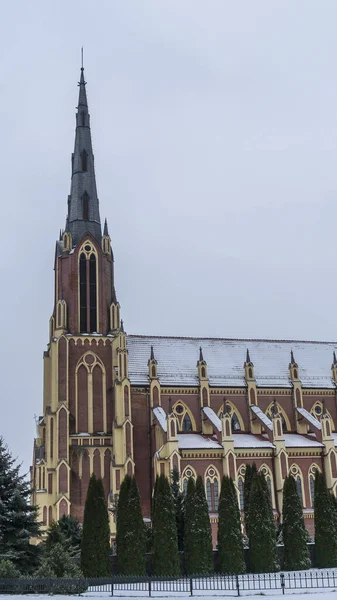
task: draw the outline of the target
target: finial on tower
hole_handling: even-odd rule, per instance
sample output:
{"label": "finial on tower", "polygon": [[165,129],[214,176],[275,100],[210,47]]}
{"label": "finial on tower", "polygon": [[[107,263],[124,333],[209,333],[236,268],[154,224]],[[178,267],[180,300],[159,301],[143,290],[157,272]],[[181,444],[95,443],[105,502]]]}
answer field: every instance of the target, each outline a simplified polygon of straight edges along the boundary
{"label": "finial on tower", "polygon": [[124,326],[123,321],[121,318],[120,328],[121,332],[125,333],[124,332]]}
{"label": "finial on tower", "polygon": [[200,345],[199,354],[199,362],[203,362],[204,360],[203,355],[202,348]]}
{"label": "finial on tower", "polygon": [[337,362],[336,353],[337,352],[333,351],[333,365],[336,365]]}
{"label": "finial on tower", "polygon": [[250,357],[249,349],[247,347],[246,356],[246,362],[247,364],[251,362]]}
{"label": "finial on tower", "polygon": [[150,360],[153,361],[155,360],[154,354],[154,350],[152,345],[151,345]]}
{"label": "finial on tower", "polygon": [[104,236],[109,236],[108,229],[107,219],[105,218],[103,233]]}
{"label": "finial on tower", "polygon": [[84,70],[83,61],[83,45],[81,48],[81,70]]}
{"label": "finial on tower", "polygon": [[295,362],[293,350],[291,350],[291,364],[295,364]]}

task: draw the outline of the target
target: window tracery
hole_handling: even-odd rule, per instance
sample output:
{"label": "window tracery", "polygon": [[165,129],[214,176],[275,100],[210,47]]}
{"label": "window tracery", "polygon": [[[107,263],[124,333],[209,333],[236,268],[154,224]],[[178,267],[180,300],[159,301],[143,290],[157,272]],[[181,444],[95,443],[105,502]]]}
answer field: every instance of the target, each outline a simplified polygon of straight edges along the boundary
{"label": "window tracery", "polygon": [[[291,431],[291,428],[289,419],[284,410],[280,405],[278,402],[276,404],[278,412],[280,415],[282,423],[282,427],[283,433]],[[266,411],[266,414],[271,421],[273,417],[273,412],[274,402],[272,402],[268,407]]]}
{"label": "window tracery", "polygon": [[187,406],[180,400],[175,403],[172,410],[177,419],[179,431],[185,433],[195,431],[196,427],[193,415]]}
{"label": "window tracery", "polygon": [[206,495],[208,507],[209,512],[218,512],[219,496],[219,475],[216,469],[212,465],[207,469],[206,476]]}
{"label": "window tracery", "polygon": [[[232,432],[244,431],[244,427],[243,420],[240,413],[236,407],[229,401],[227,401],[226,404],[226,409],[228,413],[231,417],[231,426]],[[218,415],[220,419],[223,415],[223,413],[224,407],[222,406],[218,412]]]}
{"label": "window tracery", "polygon": [[290,472],[293,477],[294,477],[296,484],[297,493],[299,497],[301,504],[302,507],[306,506],[305,505],[304,500],[303,481],[303,477],[300,469],[297,464],[293,464],[291,467]]}

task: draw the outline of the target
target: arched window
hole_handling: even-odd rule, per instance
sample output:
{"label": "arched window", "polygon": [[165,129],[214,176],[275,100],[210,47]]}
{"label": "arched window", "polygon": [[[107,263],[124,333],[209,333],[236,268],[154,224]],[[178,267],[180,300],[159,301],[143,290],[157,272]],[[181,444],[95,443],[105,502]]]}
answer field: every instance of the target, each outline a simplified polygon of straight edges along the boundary
{"label": "arched window", "polygon": [[271,505],[274,506],[274,505],[273,483],[270,469],[265,465],[264,465],[260,468],[260,472],[264,475],[269,492]]}
{"label": "arched window", "polygon": [[[276,402],[277,411],[279,414],[281,418],[282,426],[283,433],[289,431],[290,431],[290,425],[289,421],[288,421],[283,409],[278,402],[277,404]],[[274,402],[269,405],[269,406],[266,411],[266,415],[271,421],[273,417],[274,403]]]}
{"label": "arched window", "polygon": [[195,429],[195,422],[192,414],[186,405],[182,401],[178,400],[172,408],[172,410],[177,419],[178,429],[184,433],[191,432]]}
{"label": "arched window", "polygon": [[209,512],[218,512],[219,494],[219,478],[218,474],[213,466],[211,466],[207,469],[206,476],[206,495],[208,506]]}
{"label": "arched window", "polygon": [[185,432],[189,432],[193,431],[191,420],[188,414],[185,414],[185,415],[182,422],[182,431]]}
{"label": "arched window", "polygon": [[240,476],[238,479],[239,498],[239,506],[240,510],[244,510],[244,482],[242,477]]}
{"label": "arched window", "polygon": [[185,478],[183,481],[183,493],[185,497],[187,491],[188,479]]}
{"label": "arched window", "polygon": [[232,431],[240,431],[241,429],[240,423],[237,416],[235,412],[234,412],[232,417],[231,422]]}
{"label": "arched window", "polygon": [[309,473],[309,487],[310,499],[312,508],[314,508],[314,501],[315,479],[315,475],[318,469],[316,465],[312,465],[310,468]]}
{"label": "arched window", "polygon": [[79,270],[80,318],[80,332],[82,333],[97,332],[98,323],[97,322],[97,264],[96,257],[93,246],[89,242],[85,242],[81,250],[79,264]]}
{"label": "arched window", "polygon": [[85,254],[81,254],[80,259],[79,272],[80,270],[80,332],[87,332],[87,294],[86,271],[86,258]]}
{"label": "arched window", "polygon": [[88,156],[86,151],[84,149],[81,154],[81,168],[83,172],[86,172],[87,170],[87,156]]}
{"label": "arched window", "polygon": [[97,295],[96,272],[96,258],[94,254],[91,254],[90,259],[90,332],[97,332]]}
{"label": "arched window", "polygon": [[186,495],[189,477],[190,478],[192,477],[195,481],[196,479],[196,474],[193,468],[189,466],[187,466],[184,470],[182,474],[182,484],[183,494]]}
{"label": "arched window", "polygon": [[265,479],[266,479],[267,486],[269,491],[270,497],[271,499],[272,497],[272,492],[271,483],[271,479],[270,475],[267,475]]}
{"label": "arched window", "polygon": [[302,478],[301,473],[299,467],[295,464],[293,464],[290,469],[290,474],[294,477],[296,485],[297,493],[299,497],[302,507],[306,506],[305,505],[304,500],[304,496],[302,482]]}
{"label": "arched window", "polygon": [[83,220],[88,221],[89,219],[89,197],[86,191],[83,195],[82,198],[83,216]]}

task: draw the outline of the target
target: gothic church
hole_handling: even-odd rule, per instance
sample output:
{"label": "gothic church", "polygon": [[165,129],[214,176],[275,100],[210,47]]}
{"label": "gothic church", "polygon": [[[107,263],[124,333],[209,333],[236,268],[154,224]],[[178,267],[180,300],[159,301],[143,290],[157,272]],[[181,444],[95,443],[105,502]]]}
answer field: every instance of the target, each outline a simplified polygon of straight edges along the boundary
{"label": "gothic church", "polygon": [[289,472],[295,477],[308,531],[313,534],[313,487],[315,470],[324,471],[329,488],[336,494],[337,482],[336,448],[337,444],[337,344],[316,342],[166,337],[131,335],[125,333],[115,289],[113,253],[106,220],[102,232],[97,194],[85,79],[81,68],[74,151],[72,155],[72,176],[65,229],[56,243],[55,260],[55,303],[50,322],[49,342],[44,355],[44,394],[42,415],[38,421],[38,433],[34,443],[31,477],[34,503],[39,505],[41,519],[45,528],[63,515],[70,514],[82,520],[89,479],[92,472],[103,479],[110,520],[111,542],[115,539],[116,502],[122,480],[126,473],[136,475],[141,495],[144,519],[150,520],[151,497],[156,475],[163,472],[169,477],[173,467],[179,470],[183,490],[189,476],[201,475],[204,481],[215,545],[219,488],[222,476],[227,473],[235,480],[241,510],[243,506],[243,482],[246,463],[254,462],[266,477],[271,494],[275,520],[281,516],[283,480]]}

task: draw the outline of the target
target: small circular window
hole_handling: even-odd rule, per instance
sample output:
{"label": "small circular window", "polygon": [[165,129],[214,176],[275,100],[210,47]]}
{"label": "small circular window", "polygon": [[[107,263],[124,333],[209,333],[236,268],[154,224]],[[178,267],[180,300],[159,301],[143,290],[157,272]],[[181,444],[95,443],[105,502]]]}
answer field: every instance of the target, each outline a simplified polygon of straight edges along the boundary
{"label": "small circular window", "polygon": [[184,411],[184,407],[181,405],[177,405],[175,409],[175,412],[179,414],[182,414]]}
{"label": "small circular window", "polygon": [[314,410],[317,415],[321,415],[322,411],[322,409],[320,405],[316,405],[314,409]]}
{"label": "small circular window", "polygon": [[185,472],[185,473],[187,477],[191,477],[192,475],[192,471],[189,469],[188,468]]}
{"label": "small circular window", "polygon": [[215,473],[214,469],[209,469],[208,473],[212,478],[215,474]]}
{"label": "small circular window", "polygon": [[91,249],[91,246],[87,244],[85,247],[85,249],[88,253]]}

